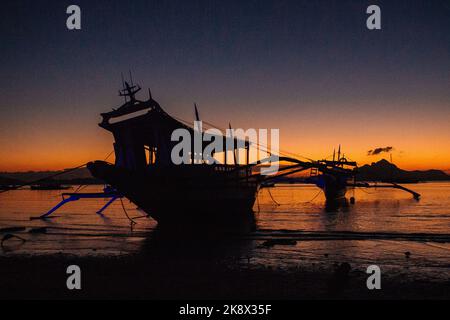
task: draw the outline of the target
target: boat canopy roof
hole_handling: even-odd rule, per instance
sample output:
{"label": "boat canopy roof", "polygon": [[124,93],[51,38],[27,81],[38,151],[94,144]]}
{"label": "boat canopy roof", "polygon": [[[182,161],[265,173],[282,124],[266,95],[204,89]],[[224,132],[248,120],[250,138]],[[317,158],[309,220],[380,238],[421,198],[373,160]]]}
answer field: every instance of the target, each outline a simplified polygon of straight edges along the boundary
{"label": "boat canopy roof", "polygon": [[[99,126],[113,133],[115,141],[114,146],[116,158],[116,165],[134,169],[143,167],[147,164],[152,163],[153,160],[146,160],[146,151],[150,152],[149,157],[155,160],[154,164],[160,164],[171,165],[171,153],[173,149],[180,141],[172,141],[172,135],[175,130],[180,129],[186,129],[190,134],[191,150],[194,150],[194,140],[200,138],[203,151],[212,141],[216,142],[222,140],[222,151],[232,151],[239,149],[249,149],[250,145],[249,141],[227,136],[223,134],[214,134],[203,132],[201,137],[198,137],[200,133],[192,127],[184,123],[185,121],[176,119],[164,111],[158,103],[150,96],[147,101],[143,101],[137,100],[134,96],[135,91],[131,91],[132,87],[127,86],[127,90],[131,93],[125,95],[125,103],[117,109],[101,114],[103,119]],[[146,113],[115,122],[111,122],[110,119],[131,115],[139,111],[143,111],[148,110]],[[199,156],[191,151],[192,160]]]}
{"label": "boat canopy roof", "polygon": [[[156,146],[164,141],[176,143],[171,141],[172,132],[177,129],[185,129],[189,131],[192,137],[194,137],[194,128],[176,119],[165,112],[159,104],[151,97],[146,101],[140,101],[136,99],[132,99],[113,111],[101,114],[103,119],[99,126],[113,133],[116,141],[126,139],[131,143],[142,143],[149,146]],[[203,132],[203,148],[207,145],[214,139],[223,139],[223,148],[228,150],[232,150],[249,147],[250,141],[234,138],[234,143],[226,143],[228,139],[233,139],[224,135],[217,135]],[[117,122],[111,123],[110,119],[124,116],[147,109],[149,110],[147,113]]]}

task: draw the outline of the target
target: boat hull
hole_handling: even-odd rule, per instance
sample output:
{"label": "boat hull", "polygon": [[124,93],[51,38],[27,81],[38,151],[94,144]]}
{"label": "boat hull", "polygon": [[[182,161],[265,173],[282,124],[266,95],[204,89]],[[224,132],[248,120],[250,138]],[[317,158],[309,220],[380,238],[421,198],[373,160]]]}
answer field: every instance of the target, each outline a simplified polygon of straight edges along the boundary
{"label": "boat hull", "polygon": [[347,189],[347,177],[343,176],[334,175],[328,174],[323,174],[318,176],[315,182],[317,186],[323,190],[327,201],[331,201],[340,199],[345,198],[346,193]]}
{"label": "boat hull", "polygon": [[259,185],[256,181],[250,181],[244,177],[229,172],[217,171],[211,166],[206,165],[165,168],[153,168],[134,172],[99,161],[88,163],[88,168],[94,176],[105,181],[120,193],[134,203],[160,224],[184,224],[189,223],[200,224],[220,224],[230,221],[235,221],[249,215],[252,211]]}

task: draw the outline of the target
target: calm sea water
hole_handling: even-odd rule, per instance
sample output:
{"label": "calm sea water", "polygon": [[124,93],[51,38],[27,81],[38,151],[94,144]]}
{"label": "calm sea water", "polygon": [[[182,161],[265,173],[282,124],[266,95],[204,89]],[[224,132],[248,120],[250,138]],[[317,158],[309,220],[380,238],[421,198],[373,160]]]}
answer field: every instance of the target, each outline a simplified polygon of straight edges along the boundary
{"label": "calm sea water", "polygon": [[[260,191],[255,207],[256,231],[229,239],[238,250],[230,254],[244,266],[286,268],[307,266],[318,267],[346,261],[362,269],[371,264],[377,264],[392,274],[400,273],[425,278],[450,279],[450,182],[411,184],[413,190],[422,194],[421,200],[417,201],[404,191],[383,189],[355,190],[356,204],[342,203],[338,206],[327,207],[322,193],[312,185],[283,185]],[[18,190],[0,194],[0,228],[23,227],[27,229],[14,233],[27,241],[13,239],[5,240],[0,251],[0,255],[41,255],[61,253],[79,255],[125,255],[149,249],[148,238],[155,232],[157,224],[151,219],[143,218],[143,213],[127,200],[122,201],[127,212],[137,223],[132,229],[119,200],[110,206],[102,216],[94,213],[106,203],[103,199],[85,199],[69,203],[57,211],[53,218],[45,221],[29,219],[45,212],[61,200],[60,191],[44,191]],[[271,246],[265,245],[268,239],[286,239],[298,241],[290,245],[282,244]],[[30,233],[30,228],[47,227],[46,234]],[[102,186],[89,186],[81,192],[100,192]],[[408,258],[404,252],[412,253]],[[352,196],[353,192],[349,191],[347,195]]]}

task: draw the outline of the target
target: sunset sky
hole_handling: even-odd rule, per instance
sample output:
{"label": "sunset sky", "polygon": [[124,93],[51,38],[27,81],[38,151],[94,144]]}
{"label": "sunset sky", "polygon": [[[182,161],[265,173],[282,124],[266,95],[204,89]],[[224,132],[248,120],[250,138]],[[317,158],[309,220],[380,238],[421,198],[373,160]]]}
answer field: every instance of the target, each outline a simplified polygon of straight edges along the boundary
{"label": "sunset sky", "polygon": [[[450,0],[400,1],[300,1],[244,1],[29,1],[2,1],[1,19],[0,138],[0,171],[15,171],[61,169],[104,157],[112,150],[112,136],[97,125],[101,113],[118,106],[124,101],[116,94],[121,85],[121,74],[132,70],[134,78],[143,88],[141,99],[147,98],[145,88],[150,87],[154,97],[168,113],[189,120],[194,121],[193,102],[197,103],[202,118],[225,128],[229,121],[235,128],[280,128],[281,148],[315,159],[328,157],[340,143],[346,155],[364,165],[390,155],[368,156],[366,151],[379,147],[393,146],[393,162],[403,169],[450,169]],[[66,7],[71,4],[79,4],[82,14],[81,30],[69,31],[66,27]],[[380,5],[382,14],[382,30],[366,29],[366,8],[372,4]]]}

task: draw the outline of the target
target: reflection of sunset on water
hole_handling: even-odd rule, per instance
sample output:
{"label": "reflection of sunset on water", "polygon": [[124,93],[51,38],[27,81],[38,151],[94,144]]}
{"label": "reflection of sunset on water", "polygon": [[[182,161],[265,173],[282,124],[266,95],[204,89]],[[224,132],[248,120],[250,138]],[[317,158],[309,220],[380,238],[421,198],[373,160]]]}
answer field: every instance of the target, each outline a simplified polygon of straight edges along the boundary
{"label": "reflection of sunset on water", "polygon": [[[325,207],[323,193],[317,187],[309,185],[280,185],[270,189],[271,197],[267,189],[261,190],[254,208],[257,227],[255,232],[244,237],[247,241],[232,237],[227,240],[227,247],[236,247],[236,251],[224,252],[225,258],[251,257],[252,264],[256,267],[272,266],[276,268],[351,260],[352,264],[363,265],[374,263],[382,264],[390,272],[404,272],[408,262],[404,257],[405,250],[411,250],[416,258],[417,270],[413,271],[417,277],[440,278],[448,276],[443,271],[447,263],[449,244],[428,241],[448,238],[448,213],[450,186],[448,182],[414,184],[415,190],[423,195],[421,201],[417,202],[408,194],[401,191],[377,189],[366,190],[357,189],[355,193],[356,202],[353,206],[347,202],[336,208]],[[24,244],[13,243],[8,255],[19,255],[29,253],[35,255],[50,255],[58,252],[80,256],[124,256],[143,251],[152,253],[153,248],[146,245],[146,239],[155,232],[157,223],[151,219],[136,219],[137,223],[131,233],[129,221],[126,217],[119,202],[114,203],[100,216],[94,213],[103,205],[105,200],[82,200],[70,203],[58,211],[57,217],[47,221],[29,220],[29,216],[36,216],[49,209],[59,201],[59,191],[40,191],[20,190],[0,195],[0,225],[11,226],[19,223],[27,228],[46,227],[48,233],[35,236]],[[270,249],[264,247],[261,243],[270,238],[286,238],[296,239],[296,246],[276,246]],[[144,214],[131,203],[124,201],[126,209],[132,217],[139,217]],[[83,192],[101,191],[101,186],[88,186]]]}

